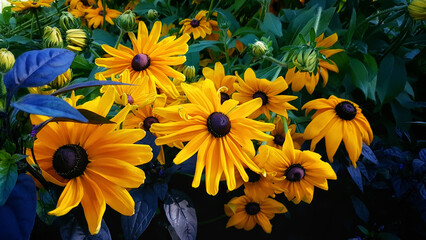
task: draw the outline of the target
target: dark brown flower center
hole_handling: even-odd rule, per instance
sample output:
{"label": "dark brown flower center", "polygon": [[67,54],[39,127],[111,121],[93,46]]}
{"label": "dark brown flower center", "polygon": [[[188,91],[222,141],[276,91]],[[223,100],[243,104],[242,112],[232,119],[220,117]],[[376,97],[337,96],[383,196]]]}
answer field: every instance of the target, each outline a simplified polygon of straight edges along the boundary
{"label": "dark brown flower center", "polygon": [[222,137],[226,135],[230,132],[231,127],[231,123],[228,117],[224,114],[220,112],[213,112],[207,119],[207,126],[208,130],[213,136],[217,138]]}
{"label": "dark brown flower center", "polygon": [[159,123],[158,119],[155,117],[152,116],[145,118],[143,122],[143,126],[144,130],[149,131],[150,131],[150,128],[153,123]]}
{"label": "dark brown flower center", "polygon": [[262,104],[263,106],[267,104],[268,104],[268,97],[265,93],[261,91],[257,91],[257,92],[253,94],[253,99],[257,98],[261,98],[262,100]]}
{"label": "dark brown flower center", "polygon": [[273,140],[275,144],[280,145],[278,146],[283,146],[284,140],[285,140],[284,136],[280,135],[281,134],[277,134],[274,136],[274,140]]}
{"label": "dark brown flower center", "polygon": [[226,93],[222,92],[220,93],[221,95],[221,103],[222,105],[225,101],[230,99],[230,96]]}
{"label": "dark brown flower center", "polygon": [[136,71],[140,71],[144,70],[150,66],[150,59],[148,55],[141,53],[134,56],[134,57],[131,64],[132,68]]}
{"label": "dark brown flower center", "polygon": [[287,168],[287,169],[284,174],[285,175],[287,180],[292,182],[296,182],[301,180],[305,175],[305,169],[299,164],[294,164]]}
{"label": "dark brown flower center", "polygon": [[131,95],[127,95],[127,99],[129,104],[133,104],[134,102],[134,100],[132,96]]}
{"label": "dark brown flower center", "polygon": [[355,106],[351,103],[347,101],[343,101],[336,105],[335,109],[336,113],[341,119],[346,120],[350,120],[354,119],[357,113],[357,110]]}
{"label": "dark brown flower center", "polygon": [[200,21],[196,19],[192,19],[190,25],[195,28],[199,26],[200,25]]}
{"label": "dark brown flower center", "polygon": [[246,172],[249,177],[248,183],[249,182],[256,182],[260,180],[260,176],[259,174],[254,172],[250,169],[246,169]]}
{"label": "dark brown flower center", "polygon": [[102,10],[100,10],[99,13],[100,16],[103,16],[104,15],[104,11]]}
{"label": "dark brown flower center", "polygon": [[89,162],[87,153],[86,153],[85,149],[78,145],[72,144],[68,144],[58,148],[54,154],[53,159],[53,167],[57,174],[62,177],[66,179],[72,179],[76,177],[81,176],[84,172]]}
{"label": "dark brown flower center", "polygon": [[247,214],[252,215],[256,215],[260,210],[260,206],[259,204],[254,202],[249,202],[251,203],[247,203],[245,207],[245,212],[246,210]]}
{"label": "dark brown flower center", "polygon": [[32,2],[32,5],[37,5],[37,2]]}

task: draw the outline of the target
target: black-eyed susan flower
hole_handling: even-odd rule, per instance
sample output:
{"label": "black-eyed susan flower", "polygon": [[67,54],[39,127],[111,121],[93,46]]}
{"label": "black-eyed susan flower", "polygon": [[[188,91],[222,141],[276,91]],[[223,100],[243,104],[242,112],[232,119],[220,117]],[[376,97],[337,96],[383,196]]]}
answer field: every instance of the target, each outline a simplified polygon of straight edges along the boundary
{"label": "black-eyed susan flower", "polygon": [[[171,121],[153,112],[153,109],[160,107],[165,107],[167,97],[163,94],[159,94],[161,95],[157,95],[153,103],[136,109],[131,111],[128,115],[123,123],[123,128],[143,129],[150,132],[151,126],[154,123],[165,123]],[[161,146],[161,150],[159,156],[158,154],[158,159],[161,164],[165,164],[165,157],[164,153],[163,146]],[[180,142],[175,142],[177,143],[170,144],[171,147],[176,147],[182,149],[184,145]],[[153,134],[157,137],[160,135],[155,133]]]}
{"label": "black-eyed susan flower", "polygon": [[237,75],[238,79],[238,83],[233,84],[237,92],[233,94],[232,98],[242,103],[249,101],[253,99],[258,98],[262,99],[262,107],[258,109],[250,115],[250,118],[255,118],[259,116],[263,113],[270,120],[270,111],[272,111],[287,118],[288,118],[287,110],[298,110],[295,107],[288,103],[288,102],[293,100],[297,98],[297,96],[285,95],[281,95],[282,92],[286,90],[288,86],[282,75],[273,81],[257,78],[254,71],[249,67],[244,74],[244,80]]}
{"label": "black-eyed susan flower", "polygon": [[[249,195],[257,199],[265,198],[269,196],[271,197],[275,197],[275,190],[271,176],[267,174],[265,170],[261,169],[262,171],[258,173],[254,172],[250,169],[245,169],[250,179],[245,183],[241,178],[237,178],[237,186],[241,182],[244,186],[244,191],[246,195]],[[251,158],[258,166],[261,166],[263,159],[257,158]]]}
{"label": "black-eyed susan flower", "polygon": [[214,69],[212,69],[208,67],[203,68],[202,72],[203,72],[204,77],[213,81],[216,89],[219,90],[221,97],[221,103],[229,99],[231,99],[231,95],[235,92],[235,90],[234,86],[233,86],[237,79],[237,77],[232,75],[225,75],[225,71],[223,66],[221,62],[216,62],[215,65]]}
{"label": "black-eyed susan flower", "polygon": [[[270,134],[275,138],[272,140],[270,140],[266,142],[267,145],[272,146],[281,150],[284,143],[284,142],[286,134],[282,118],[278,115],[274,120],[275,124],[275,128]],[[287,119],[287,122],[288,130],[290,133],[293,140],[294,145],[295,149],[301,149],[301,147],[304,141],[303,134],[300,133],[296,133],[296,125],[294,124],[290,124],[290,119]]]}
{"label": "black-eyed susan flower", "polygon": [[[145,132],[141,129],[126,129],[116,130],[119,124],[123,121],[131,106],[127,106],[111,120],[117,124],[105,124],[101,125],[72,122],[50,122],[37,134],[37,138],[34,143],[34,155],[45,179],[54,184],[65,187],[60,196],[55,209],[49,212],[50,215],[62,216],[81,203],[90,233],[95,234],[99,232],[103,215],[107,204],[112,208],[124,215],[132,215],[134,211],[134,201],[129,193],[128,189],[139,187],[144,181],[146,173],[136,166],[149,162],[153,156],[151,148],[146,145],[133,144],[145,136]],[[77,108],[89,110],[102,116],[106,116],[114,102],[114,93],[111,89],[102,96],[87,102]],[[39,116],[32,116],[32,123],[38,123],[46,119]],[[35,164],[34,160],[30,156],[28,160],[30,164]]]}
{"label": "black-eyed susan flower", "polygon": [[151,125],[151,132],[165,135],[156,139],[157,146],[178,141],[183,142],[189,141],[174,159],[174,164],[180,164],[197,153],[197,162],[192,187],[198,187],[200,183],[202,174],[205,168],[205,181],[207,193],[213,195],[217,194],[222,174],[224,174],[229,191],[236,188],[235,171],[236,169],[244,181],[250,180],[244,168],[249,168],[256,173],[261,171],[251,159],[254,155],[255,151],[252,139],[265,141],[273,137],[262,132],[273,130],[274,124],[259,122],[246,117],[263,105],[261,99],[255,99],[238,106],[238,102],[231,99],[221,104],[220,99],[212,81],[208,79],[202,82],[200,87],[183,83],[180,85],[191,103],[163,108],[157,108],[152,111],[173,121],[169,123],[155,123]]}
{"label": "black-eyed susan flower", "polygon": [[115,25],[112,19],[114,19],[120,16],[122,12],[116,11],[118,10],[108,8],[108,7],[105,3],[105,10],[104,8],[101,0],[97,1],[97,8],[89,8],[85,10],[86,14],[85,17],[88,22],[88,26],[94,28],[98,28],[99,26],[103,27],[104,14],[105,16],[105,21],[111,24],[111,25]]}
{"label": "black-eyed susan flower", "polygon": [[177,89],[169,77],[184,80],[184,75],[170,67],[182,64],[186,61],[184,54],[188,51],[188,47],[187,43],[190,38],[186,33],[177,39],[176,36],[167,37],[158,42],[162,26],[160,21],[155,22],[149,35],[148,30],[144,22],[140,20],[138,31],[138,37],[136,38],[133,32],[128,33],[132,43],[133,49],[127,47],[120,44],[116,49],[105,44],[101,47],[112,57],[102,58],[96,58],[95,63],[99,66],[105,67],[109,70],[96,74],[97,79],[100,73],[107,77],[115,78],[113,77],[122,73],[125,69],[129,70],[132,81],[138,77],[148,76],[153,79],[157,87],[163,90],[166,94],[175,98],[179,96]]}
{"label": "black-eyed susan flower", "polygon": [[228,203],[224,205],[225,214],[230,217],[226,226],[227,228],[233,226],[238,229],[243,229],[249,231],[253,229],[257,224],[261,226],[263,230],[267,233],[271,233],[272,227],[270,221],[275,215],[287,212],[287,208],[281,203],[273,199],[268,197],[260,198],[255,198],[247,194],[242,196],[231,199]]}
{"label": "black-eyed susan flower", "polygon": [[212,26],[206,18],[206,14],[209,12],[205,10],[200,10],[197,14],[193,19],[185,19],[179,22],[179,25],[183,25],[180,31],[180,33],[185,33],[189,35],[192,34],[194,39],[203,38],[204,38],[212,33]]}
{"label": "black-eyed susan flower", "polygon": [[254,158],[259,158],[263,160],[261,167],[265,169],[272,176],[274,184],[276,188],[276,193],[284,193],[288,200],[297,204],[303,201],[307,203],[311,203],[314,192],[314,186],[318,187],[324,190],[328,190],[327,178],[333,180],[338,179],[330,164],[321,160],[321,155],[311,151],[301,151],[294,148],[293,142],[290,133],[287,132],[284,144],[282,150],[265,145],[262,145],[259,149],[259,154]]}
{"label": "black-eyed susan flower", "polygon": [[345,146],[354,167],[356,167],[356,163],[362,151],[362,141],[368,145],[373,141],[373,134],[369,122],[362,113],[358,105],[351,101],[339,98],[332,95],[327,99],[321,98],[310,101],[301,108],[306,110],[307,115],[311,110],[316,109],[316,113],[312,116],[312,120],[307,126],[303,135],[305,139],[312,139],[311,146],[311,152],[315,149],[317,143],[324,137],[328,159],[332,162],[334,154],[335,154],[342,140],[343,140]]}
{"label": "black-eyed susan flower", "polygon": [[[128,104],[132,105],[134,109],[135,108],[146,106],[154,101],[156,94],[156,90],[154,82],[147,76],[140,78],[135,79],[132,83],[129,72],[127,69],[120,75],[119,79],[113,79],[114,81],[121,82],[128,85],[114,85],[104,86],[101,88],[101,92],[105,92],[109,88],[115,89],[115,103],[124,106]],[[100,76],[100,80],[107,80],[101,74]]]}
{"label": "black-eyed susan flower", "polygon": [[[328,71],[338,72],[339,71],[337,66],[329,57],[339,52],[344,51],[343,49],[326,49],[333,45],[337,42],[338,38],[337,34],[333,34],[330,36],[324,39],[324,33],[317,37],[315,41],[316,43],[315,47],[320,49],[319,50],[317,55],[316,49],[311,52],[306,52],[305,54],[310,56],[305,60],[309,63],[301,69],[296,69],[297,67],[290,68],[287,72],[285,78],[288,84],[291,85],[292,91],[300,91],[304,86],[310,95],[312,94],[315,88],[319,81],[319,76],[321,75],[323,82],[323,86],[327,85],[329,75]],[[327,61],[322,58],[318,55],[319,54],[323,55]]]}
{"label": "black-eyed susan flower", "polygon": [[50,4],[55,0],[44,0],[34,1],[30,0],[28,1],[7,1],[10,3],[15,6],[10,10],[17,12],[32,8],[47,7],[51,7]]}

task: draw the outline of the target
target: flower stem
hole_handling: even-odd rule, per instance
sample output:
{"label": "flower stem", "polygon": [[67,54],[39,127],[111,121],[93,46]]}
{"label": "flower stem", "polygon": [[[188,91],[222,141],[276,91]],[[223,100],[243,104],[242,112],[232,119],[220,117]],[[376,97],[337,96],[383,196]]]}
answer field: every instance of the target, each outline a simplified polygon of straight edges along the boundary
{"label": "flower stem", "polygon": [[207,14],[206,19],[208,21],[211,15],[211,10],[212,12],[214,0],[211,0],[210,3],[209,9]]}
{"label": "flower stem", "polygon": [[106,0],[103,0],[102,2],[103,12],[102,10],[103,14],[103,29],[106,30],[106,19],[105,21],[106,13]]}
{"label": "flower stem", "polygon": [[322,11],[322,7],[318,7],[317,17],[316,18],[314,26],[314,30],[317,35],[317,33],[318,27],[320,19],[321,19]]}
{"label": "flower stem", "polygon": [[287,134],[288,128],[287,119],[283,116],[281,116],[281,117],[283,124],[284,130],[284,134]]}
{"label": "flower stem", "polygon": [[89,47],[90,52],[97,58],[100,58],[100,55],[95,51],[94,51],[92,47]]}
{"label": "flower stem", "polygon": [[264,56],[263,58],[272,62],[282,67],[287,67],[287,63],[284,63],[272,57],[268,56]]}
{"label": "flower stem", "polygon": [[120,30],[120,34],[118,38],[114,48],[116,48],[117,49],[121,41],[121,40],[126,32],[127,31],[125,31],[121,29]]}
{"label": "flower stem", "polygon": [[395,6],[395,7],[383,10],[384,11],[380,11],[364,19],[361,23],[357,25],[357,29],[358,28],[364,24],[367,23],[373,19],[379,16],[383,15],[406,8],[406,6]]}
{"label": "flower stem", "polygon": [[37,11],[37,9],[34,10],[34,15],[36,19],[37,24],[40,36],[43,36],[43,34],[40,23]]}

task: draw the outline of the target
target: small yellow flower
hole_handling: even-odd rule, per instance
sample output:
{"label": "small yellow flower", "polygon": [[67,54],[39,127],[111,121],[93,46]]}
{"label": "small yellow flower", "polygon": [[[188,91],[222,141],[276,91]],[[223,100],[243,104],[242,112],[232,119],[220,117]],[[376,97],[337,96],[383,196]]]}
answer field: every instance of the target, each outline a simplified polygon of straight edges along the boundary
{"label": "small yellow flower", "polygon": [[55,0],[47,0],[31,1],[33,0],[25,1],[7,1],[11,3],[11,4],[15,6],[11,10],[16,12],[21,11],[32,8],[47,7],[51,7],[50,4]]}
{"label": "small yellow flower", "polygon": [[183,25],[180,31],[180,33],[187,33],[188,35],[192,34],[194,39],[203,38],[204,38],[212,33],[212,27],[210,23],[206,20],[206,14],[209,12],[205,10],[201,10],[193,19],[185,19],[179,22],[179,25]]}
{"label": "small yellow flower", "polygon": [[91,8],[84,11],[87,13],[85,17],[88,21],[88,26],[94,28],[98,28],[99,26],[103,27],[103,22],[104,16],[105,14],[105,21],[106,21],[112,25],[114,25],[114,23],[112,19],[114,19],[120,16],[122,12],[116,11],[118,10],[110,9],[105,3],[105,9],[103,8],[102,1],[100,0],[97,2],[98,8]]}

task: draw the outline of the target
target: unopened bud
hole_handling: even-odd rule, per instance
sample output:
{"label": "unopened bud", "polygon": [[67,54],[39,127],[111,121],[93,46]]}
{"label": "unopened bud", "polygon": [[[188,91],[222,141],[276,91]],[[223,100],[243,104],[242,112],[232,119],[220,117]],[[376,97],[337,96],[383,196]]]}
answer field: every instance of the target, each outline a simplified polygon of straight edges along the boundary
{"label": "unopened bud", "polygon": [[124,31],[129,32],[133,31],[136,27],[136,17],[134,13],[130,10],[126,10],[125,12],[121,14],[118,18],[118,27]]}
{"label": "unopened bud", "polygon": [[426,20],[426,0],[414,0],[409,4],[408,9],[408,11],[411,17],[415,20]]}
{"label": "unopened bud", "polygon": [[59,19],[59,24],[63,31],[66,31],[70,29],[75,29],[79,27],[78,21],[77,20],[70,12],[64,11],[63,11]]}
{"label": "unopened bud", "polygon": [[183,71],[183,75],[184,74],[187,81],[191,82],[192,79],[195,78],[195,67],[193,66],[186,66]]}
{"label": "unopened bud", "polygon": [[11,52],[4,48],[3,48],[1,49],[0,50],[0,72],[5,73],[9,71],[13,66],[15,62],[15,58],[12,52]]}
{"label": "unopened bud", "polygon": [[293,56],[293,63],[295,67],[297,67],[298,70],[307,72],[312,73],[318,68],[318,58],[319,58],[317,50],[310,48],[302,50]]}
{"label": "unopened bud", "polygon": [[151,9],[147,12],[149,13],[147,14],[149,19],[151,20],[155,20],[158,16],[159,15],[157,11],[155,9]]}
{"label": "unopened bud", "polygon": [[252,52],[255,57],[261,57],[265,55],[268,49],[268,48],[264,42],[262,41],[256,41],[255,43],[251,45],[252,49]]}
{"label": "unopened bud", "polygon": [[44,29],[44,31],[42,39],[42,43],[44,48],[62,48],[63,46],[63,41],[62,36],[59,29],[56,27],[52,27],[46,26]]}
{"label": "unopened bud", "polygon": [[66,32],[67,34],[66,39],[68,46],[67,44],[67,49],[74,51],[83,51],[87,43],[87,35],[85,31],[80,29],[70,29]]}
{"label": "unopened bud", "polygon": [[70,83],[71,77],[71,69],[68,69],[66,72],[60,75],[53,81],[49,84],[53,89],[58,89],[64,87],[69,81]]}

